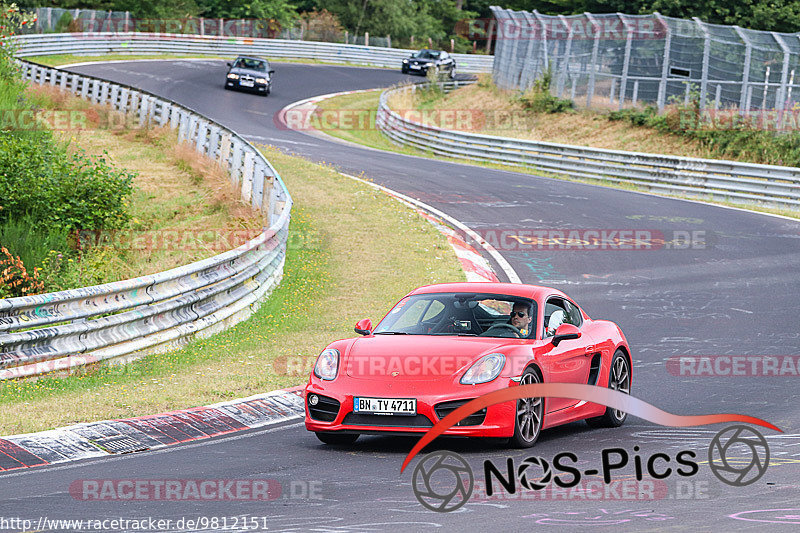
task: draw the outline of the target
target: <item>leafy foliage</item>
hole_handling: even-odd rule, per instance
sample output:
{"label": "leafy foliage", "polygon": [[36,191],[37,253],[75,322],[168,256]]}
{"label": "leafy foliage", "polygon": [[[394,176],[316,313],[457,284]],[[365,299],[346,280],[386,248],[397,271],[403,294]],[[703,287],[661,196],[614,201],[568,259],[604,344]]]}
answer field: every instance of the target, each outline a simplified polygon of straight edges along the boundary
{"label": "leafy foliage", "polygon": [[536,113],[560,113],[570,111],[574,109],[574,104],[571,100],[557,97],[552,95],[550,91],[552,80],[552,71],[548,69],[542,73],[540,77],[534,81],[530,89],[520,94],[517,98],[524,108]]}

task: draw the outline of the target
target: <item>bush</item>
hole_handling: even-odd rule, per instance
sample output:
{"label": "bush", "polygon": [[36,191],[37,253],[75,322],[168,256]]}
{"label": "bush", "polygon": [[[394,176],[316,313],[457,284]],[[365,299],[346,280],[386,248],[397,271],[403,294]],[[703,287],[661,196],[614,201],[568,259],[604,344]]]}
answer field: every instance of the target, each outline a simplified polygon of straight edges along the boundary
{"label": "bush", "polygon": [[571,100],[557,97],[552,95],[550,91],[552,79],[552,71],[548,69],[542,73],[539,78],[535,80],[531,88],[520,94],[516,99],[524,108],[536,113],[559,113],[572,111],[574,108],[574,104]]}
{"label": "bush", "polygon": [[125,201],[132,191],[133,173],[113,169],[103,157],[88,157],[81,150],[70,154],[67,147],[56,142],[49,132],[24,132],[17,134],[2,134],[0,141],[0,222],[28,217],[34,221],[37,228],[52,227],[67,231],[78,229],[109,229],[125,227],[130,218]]}
{"label": "bush", "polygon": [[688,104],[677,104],[668,107],[664,114],[659,114],[652,105],[641,109],[627,109],[613,112],[608,115],[609,120],[620,120],[629,122],[633,125],[653,128],[666,133],[682,136],[697,142],[716,156],[722,158],[740,158],[754,163],[796,166],[800,166],[800,133],[781,133],[756,128],[744,122],[720,128],[704,120],[698,98],[692,98]]}
{"label": "bush", "polygon": [[38,270],[34,268],[30,274],[22,261],[19,257],[13,255],[7,248],[0,246],[0,298],[6,298],[24,296],[43,292],[44,288],[44,283],[39,280],[39,275]]}

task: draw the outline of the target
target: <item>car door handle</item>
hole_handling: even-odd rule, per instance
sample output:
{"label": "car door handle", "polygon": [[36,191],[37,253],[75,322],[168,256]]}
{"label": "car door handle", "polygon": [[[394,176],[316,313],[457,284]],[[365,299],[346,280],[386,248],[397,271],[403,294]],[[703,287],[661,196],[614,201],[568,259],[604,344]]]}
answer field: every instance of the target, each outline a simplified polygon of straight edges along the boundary
{"label": "car door handle", "polygon": [[588,355],[592,354],[594,351],[594,346],[592,345],[588,345],[590,346],[586,346],[585,350],[585,354]]}

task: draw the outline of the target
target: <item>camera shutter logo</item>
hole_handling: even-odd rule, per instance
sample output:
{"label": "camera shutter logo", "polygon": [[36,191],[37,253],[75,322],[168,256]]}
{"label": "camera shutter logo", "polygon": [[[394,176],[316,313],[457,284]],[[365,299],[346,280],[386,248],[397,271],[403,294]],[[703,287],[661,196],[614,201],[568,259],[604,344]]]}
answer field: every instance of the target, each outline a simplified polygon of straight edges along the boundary
{"label": "camera shutter logo", "polygon": [[[522,462],[518,469],[518,478],[521,486],[529,490],[542,490],[551,482],[552,476],[552,471],[548,462],[540,457],[529,457]],[[533,478],[531,467],[534,465],[542,469],[542,476],[538,479]],[[529,473],[531,476],[529,480]]]}
{"label": "camera shutter logo", "polygon": [[412,481],[412,488],[417,499],[427,509],[438,512],[451,512],[463,506],[469,499],[472,493],[474,485],[474,477],[471,467],[460,455],[449,451],[437,451],[427,455],[418,463],[413,472]]}
{"label": "camera shutter logo", "polygon": [[[759,432],[745,425],[736,425],[723,429],[714,436],[708,450],[708,459],[710,468],[716,477],[726,484],[733,486],[747,486],[760,479],[767,470],[770,455],[767,441]],[[736,456],[744,452],[745,457]]]}

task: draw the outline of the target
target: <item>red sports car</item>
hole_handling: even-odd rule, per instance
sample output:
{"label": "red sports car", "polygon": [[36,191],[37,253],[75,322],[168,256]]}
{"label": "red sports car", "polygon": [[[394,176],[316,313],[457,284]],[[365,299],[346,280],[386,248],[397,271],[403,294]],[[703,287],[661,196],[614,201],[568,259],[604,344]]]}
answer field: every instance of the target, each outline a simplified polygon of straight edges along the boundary
{"label": "red sports car", "polygon": [[[548,287],[503,283],[452,283],[426,286],[414,290],[398,302],[373,330],[369,319],[359,321],[355,329],[362,337],[334,341],[319,356],[305,390],[306,427],[327,444],[346,444],[354,442],[360,434],[422,434],[442,418],[471,399],[499,389],[540,382],[561,382],[600,385],[629,393],[632,380],[632,360],[626,338],[616,323],[592,319],[563,292]],[[559,398],[532,398],[496,404],[470,415],[448,430],[445,435],[506,438],[516,447],[532,447],[542,429],[584,419],[592,426],[621,426],[627,414],[598,404]]]}

